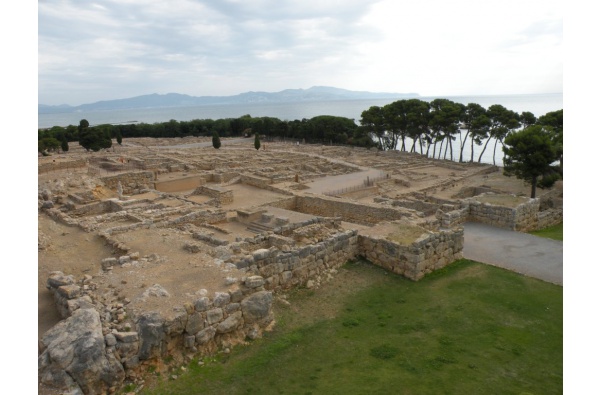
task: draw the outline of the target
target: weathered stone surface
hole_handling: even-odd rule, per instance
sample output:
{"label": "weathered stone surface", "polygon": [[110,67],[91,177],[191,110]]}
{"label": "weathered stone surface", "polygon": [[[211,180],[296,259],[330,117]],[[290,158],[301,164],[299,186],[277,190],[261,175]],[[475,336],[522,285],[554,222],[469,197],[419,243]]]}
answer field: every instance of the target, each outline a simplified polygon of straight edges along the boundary
{"label": "weathered stone surface", "polygon": [[261,291],[256,293],[255,293],[242,300],[241,305],[244,320],[248,323],[258,321],[267,317],[268,317],[271,311],[273,297],[271,292],[267,291]]}
{"label": "weathered stone surface", "polygon": [[245,281],[245,285],[250,288],[256,288],[261,286],[264,285],[264,281],[263,277],[259,276],[249,276]]}
{"label": "weathered stone surface", "polygon": [[[70,317],[60,322],[44,334],[42,338],[42,343],[45,349],[38,359],[39,373],[43,383],[60,386],[76,384],[81,391],[86,394],[100,394],[108,392],[108,388],[121,384],[125,376],[123,367],[112,354],[105,352],[105,339],[102,333],[101,321],[98,312],[92,309],[79,309]],[[64,375],[72,378],[71,383]]]}
{"label": "weathered stone surface", "polygon": [[216,329],[218,333],[228,333],[236,329],[243,322],[242,313],[243,312],[239,311],[234,313],[227,318],[218,325]]}
{"label": "weathered stone surface", "polygon": [[139,337],[137,332],[115,332],[114,335],[120,342],[129,343],[134,342],[139,340]]}
{"label": "weathered stone surface", "polygon": [[217,323],[223,319],[223,311],[220,307],[215,309],[209,310],[207,313],[207,323],[210,325]]}
{"label": "weathered stone surface", "polygon": [[74,277],[71,275],[66,276],[61,272],[52,272],[49,276],[47,282],[47,288],[57,288],[64,285],[74,284],[76,282]]}
{"label": "weathered stone surface", "polygon": [[229,302],[231,298],[229,294],[230,293],[218,292],[215,295],[213,302],[214,307],[221,307],[225,305]]}
{"label": "weathered stone surface", "polygon": [[106,335],[105,336],[105,342],[107,347],[115,346],[117,343],[116,337],[112,334],[110,333]]}
{"label": "weathered stone surface", "polygon": [[205,344],[214,338],[214,337],[216,333],[216,329],[213,327],[209,327],[197,333],[195,337],[197,343],[201,345]]}
{"label": "weathered stone surface", "polygon": [[137,331],[140,338],[140,345],[139,356],[140,360],[145,360],[154,357],[160,356],[162,352],[162,348],[165,335],[163,328],[164,320],[157,312],[150,312],[142,314],[136,323]]}
{"label": "weathered stone surface", "polygon": [[182,311],[177,313],[174,317],[165,319],[164,330],[167,335],[182,334],[187,324],[188,320],[188,316],[187,311]]}
{"label": "weathered stone surface", "polygon": [[189,316],[185,329],[185,331],[189,334],[194,334],[204,328],[204,323],[205,319],[204,318],[200,312],[197,312]]}
{"label": "weathered stone surface", "polygon": [[153,284],[152,286],[145,290],[143,294],[142,293],[142,297],[146,298],[150,296],[159,297],[170,297],[170,295],[166,289],[164,288],[159,284]]}
{"label": "weathered stone surface", "polygon": [[77,297],[80,296],[81,291],[80,287],[74,284],[69,284],[71,285],[64,285],[57,288],[57,290],[60,296],[65,298],[68,299],[72,299]]}
{"label": "weathered stone surface", "polygon": [[201,312],[205,311],[211,306],[209,297],[202,297],[198,299],[197,299],[194,305],[196,311]]}

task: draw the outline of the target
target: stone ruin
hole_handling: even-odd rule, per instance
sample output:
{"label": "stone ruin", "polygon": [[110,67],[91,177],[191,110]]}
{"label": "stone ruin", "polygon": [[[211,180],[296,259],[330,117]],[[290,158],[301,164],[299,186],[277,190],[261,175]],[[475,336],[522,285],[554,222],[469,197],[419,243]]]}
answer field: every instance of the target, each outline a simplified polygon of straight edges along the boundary
{"label": "stone ruin", "polygon": [[[478,221],[522,231],[562,221],[561,196],[533,200],[505,193],[510,204],[489,198],[489,189],[482,195],[466,182],[498,172],[493,166],[451,163],[403,153],[382,153],[352,148],[272,144],[268,153],[243,146],[225,146],[217,152],[211,148],[176,149],[165,146],[148,151],[147,143],[136,146],[136,139],[130,139],[130,147],[117,155],[136,165],[133,170],[107,166],[107,162],[118,162],[105,154],[92,154],[92,159],[83,160],[78,153],[68,153],[74,165],[56,168],[40,162],[38,210],[53,221],[99,237],[113,253],[96,257],[95,272],[78,276],[58,270],[50,272],[45,284],[62,319],[40,337],[39,372],[42,393],[54,389],[86,394],[113,393],[127,383],[142,385],[148,366],[162,367],[167,356],[182,364],[195,357],[215,354],[257,338],[276,324],[271,305],[275,297],[294,287],[317,287],[331,279],[346,261],[362,255],[374,264],[415,281],[462,257],[464,221]],[[364,166],[384,173],[364,183]],[[329,190],[313,186],[322,179],[332,180]],[[40,265],[44,258],[45,239],[40,236]],[[342,178],[350,188],[333,188]]]}

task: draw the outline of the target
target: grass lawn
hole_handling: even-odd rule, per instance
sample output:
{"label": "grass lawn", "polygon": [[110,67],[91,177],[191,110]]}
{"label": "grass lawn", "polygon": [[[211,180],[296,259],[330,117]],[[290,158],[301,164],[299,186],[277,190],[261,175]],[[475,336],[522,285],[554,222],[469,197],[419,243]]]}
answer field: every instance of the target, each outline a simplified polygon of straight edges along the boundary
{"label": "grass lawn", "polygon": [[561,222],[560,224],[556,225],[536,231],[535,231],[529,232],[534,235],[551,239],[563,241],[563,223]]}
{"label": "grass lawn", "polygon": [[274,330],[246,347],[238,346],[229,354],[220,354],[200,367],[196,360],[186,367],[188,371],[174,370],[178,380],[160,381],[142,394],[447,394],[561,394],[563,382],[562,287],[468,260],[461,260],[416,282],[394,275],[363,261],[350,262],[341,268],[333,281],[316,290],[300,289],[287,294],[290,305],[277,301],[274,306],[277,323]]}

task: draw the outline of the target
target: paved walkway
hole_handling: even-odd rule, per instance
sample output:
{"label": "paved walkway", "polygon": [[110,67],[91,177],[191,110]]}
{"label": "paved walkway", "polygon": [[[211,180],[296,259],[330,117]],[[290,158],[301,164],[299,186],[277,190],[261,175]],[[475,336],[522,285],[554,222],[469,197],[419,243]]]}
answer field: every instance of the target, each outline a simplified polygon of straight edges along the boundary
{"label": "paved walkway", "polygon": [[465,258],[489,264],[500,267],[532,277],[556,284],[563,285],[563,242],[535,236],[528,234],[502,229],[479,223],[464,223],[464,245],[463,254]]}

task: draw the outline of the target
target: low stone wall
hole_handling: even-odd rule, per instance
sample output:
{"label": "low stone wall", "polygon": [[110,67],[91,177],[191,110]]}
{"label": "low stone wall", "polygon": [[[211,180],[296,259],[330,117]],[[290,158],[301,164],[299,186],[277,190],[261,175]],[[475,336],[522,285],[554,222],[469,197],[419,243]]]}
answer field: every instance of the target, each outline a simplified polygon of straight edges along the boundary
{"label": "low stone wall", "polygon": [[214,172],[216,173],[211,173],[211,178],[209,179],[213,182],[218,183],[227,183],[240,176],[240,172]]}
{"label": "low stone wall", "polygon": [[436,218],[439,222],[439,226],[445,229],[449,229],[457,227],[466,222],[469,216],[469,205],[460,209],[447,211],[445,212],[440,208],[436,213]]}
{"label": "low stone wall", "polygon": [[542,229],[551,226],[556,225],[563,222],[563,209],[551,209],[542,211],[537,214],[537,225],[535,230]]}
{"label": "low stone wall", "polygon": [[124,173],[113,176],[103,177],[100,178],[106,187],[112,190],[117,190],[118,183],[121,182],[124,194],[134,194],[135,190],[145,189],[154,184],[154,173],[147,171],[142,172],[138,172]]}
{"label": "low stone wall", "polygon": [[190,190],[196,188],[205,184],[206,180],[204,177],[197,175],[181,178],[174,180],[170,180],[158,182],[153,183],[154,187],[157,191],[166,192],[176,192]]}
{"label": "low stone wall", "polygon": [[521,204],[515,208],[508,207],[483,203],[473,199],[466,199],[463,203],[463,208],[468,206],[468,212],[467,221],[483,223],[498,227],[512,230],[525,232],[531,230],[537,229],[537,220],[539,209],[539,199],[530,199],[528,202]]}
{"label": "low stone wall", "polygon": [[[315,244],[295,247],[293,241],[284,252],[274,246],[255,250],[254,253],[235,263],[239,269],[248,268],[252,272],[259,274],[265,278],[265,288],[270,289],[285,289],[295,286],[305,285],[310,286],[309,281],[318,283],[320,275],[326,275],[327,270],[336,269],[357,255],[358,249],[358,239],[357,230],[341,232],[321,242]],[[268,244],[278,245],[277,240],[270,240]]]}
{"label": "low stone wall", "polygon": [[193,193],[194,195],[198,194],[207,196],[215,199],[221,204],[229,204],[233,203],[234,198],[233,191],[215,186],[208,186],[204,185],[206,186],[201,186],[196,189]]}
{"label": "low stone wall", "polygon": [[355,223],[363,225],[373,225],[383,221],[389,221],[412,217],[417,218],[417,213],[413,210],[406,209],[400,210],[395,208],[381,207],[380,205],[364,203],[358,203],[322,196],[317,197],[309,196],[297,196],[295,210],[303,213],[320,216],[329,217],[341,217],[343,221]]}
{"label": "low stone wall", "polygon": [[72,276],[66,276],[59,272],[53,272],[48,280],[48,288],[57,296],[57,304],[65,319],[44,334],[40,342],[41,353],[38,359],[38,373],[42,384],[68,390],[72,393],[99,394],[113,393],[122,385],[125,378],[141,377],[151,365],[160,364],[159,359],[170,356],[182,361],[185,354],[200,355],[213,355],[217,350],[231,347],[248,339],[257,339],[273,320],[272,305],[273,297],[271,292],[265,290],[263,277],[250,276],[233,285],[228,292],[218,292],[211,298],[204,296],[175,308],[171,313],[145,312],[131,318],[133,326],[126,332],[113,329],[111,324],[117,316],[122,319],[126,316],[122,303],[114,302],[101,303],[83,279],[81,285],[77,284]]}
{"label": "low stone wall", "polygon": [[256,176],[247,174],[242,174],[240,177],[241,182],[248,185],[253,186],[264,189],[268,186],[272,184],[272,180],[270,179]]}
{"label": "low stone wall", "polygon": [[463,257],[462,252],[464,240],[464,233],[462,228],[433,233],[427,232],[414,242],[409,245],[404,245],[388,240],[384,237],[376,237],[365,235],[359,235],[359,246],[360,254],[373,263],[395,273],[402,275],[412,280],[416,281],[422,278],[427,274],[439,269]]}
{"label": "low stone wall", "polygon": [[41,174],[47,172],[61,170],[65,170],[85,167],[87,162],[83,159],[79,159],[77,160],[72,160],[55,162],[51,162],[38,164],[38,174]]}
{"label": "low stone wall", "polygon": [[362,186],[356,190],[337,194],[339,196],[352,199],[359,199],[377,194],[379,188],[376,186],[366,186],[364,187]]}

